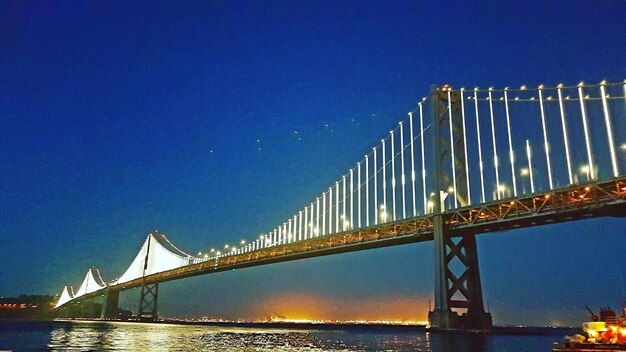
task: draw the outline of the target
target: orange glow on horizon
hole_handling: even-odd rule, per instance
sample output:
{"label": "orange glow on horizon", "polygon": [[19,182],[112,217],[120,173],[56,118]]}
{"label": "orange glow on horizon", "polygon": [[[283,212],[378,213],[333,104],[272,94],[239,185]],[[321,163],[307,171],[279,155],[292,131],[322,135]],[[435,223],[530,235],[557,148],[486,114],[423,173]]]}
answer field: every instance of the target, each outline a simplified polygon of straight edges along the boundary
{"label": "orange glow on horizon", "polygon": [[427,320],[428,308],[428,298],[400,297],[385,297],[361,299],[336,299],[320,296],[315,294],[299,292],[279,294],[260,301],[249,314],[251,318],[259,320],[288,321],[292,322],[329,321],[368,321],[421,322]]}

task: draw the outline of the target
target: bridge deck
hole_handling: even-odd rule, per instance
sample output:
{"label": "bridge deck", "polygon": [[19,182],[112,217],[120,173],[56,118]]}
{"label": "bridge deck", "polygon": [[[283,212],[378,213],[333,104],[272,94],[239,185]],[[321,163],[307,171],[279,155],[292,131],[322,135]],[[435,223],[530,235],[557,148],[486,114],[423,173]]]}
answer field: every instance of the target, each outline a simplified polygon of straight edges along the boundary
{"label": "bridge deck", "polygon": [[[626,216],[626,177],[619,177],[609,181],[593,182],[558,189],[525,197],[504,199],[499,201],[456,209],[442,213],[444,221],[453,236],[494,232],[527,227],[607,216]],[[427,214],[407,220],[386,223],[367,228],[324,236],[289,244],[281,245],[241,254],[223,257],[162,272],[110,287],[115,290],[125,290],[147,284],[157,283],[230,270],[294,260],[396,245],[429,241],[433,239],[432,224],[433,214]],[[76,300],[99,296],[104,293],[104,289],[74,299]]]}

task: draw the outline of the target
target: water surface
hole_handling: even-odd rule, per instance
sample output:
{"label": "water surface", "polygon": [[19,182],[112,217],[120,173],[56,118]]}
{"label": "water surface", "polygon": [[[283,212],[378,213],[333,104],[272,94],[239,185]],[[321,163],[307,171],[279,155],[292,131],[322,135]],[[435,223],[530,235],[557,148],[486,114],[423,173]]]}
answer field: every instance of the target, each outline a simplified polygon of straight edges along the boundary
{"label": "water surface", "polygon": [[372,329],[343,329],[339,327],[335,330],[253,328],[224,327],[201,325],[181,325],[110,322],[0,322],[0,350],[42,350],[99,351],[363,351],[430,351],[434,352],[529,351],[549,351],[553,342],[562,339],[562,333],[558,332],[545,336],[483,336],[438,334],[394,328]]}

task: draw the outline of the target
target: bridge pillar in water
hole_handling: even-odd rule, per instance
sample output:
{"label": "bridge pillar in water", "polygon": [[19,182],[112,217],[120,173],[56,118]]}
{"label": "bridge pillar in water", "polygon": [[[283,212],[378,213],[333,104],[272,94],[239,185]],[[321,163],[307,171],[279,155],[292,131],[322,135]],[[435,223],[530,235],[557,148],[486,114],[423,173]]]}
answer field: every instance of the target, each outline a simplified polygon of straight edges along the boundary
{"label": "bridge pillar in water", "polygon": [[102,306],[100,319],[115,319],[119,318],[118,312],[118,308],[119,298],[120,291],[109,288],[107,288],[105,294],[105,298]]}
{"label": "bridge pillar in water", "polygon": [[[452,237],[445,223],[445,197],[454,197],[454,202],[449,202],[450,206],[454,205],[465,206],[471,203],[470,194],[466,180],[465,153],[465,135],[463,127],[460,93],[456,91],[451,91],[433,86],[431,93],[431,122],[434,129],[433,138],[435,170],[434,186],[437,196],[432,198],[434,213],[432,217],[435,257],[435,306],[433,311],[429,312],[429,323],[436,328],[492,328],[492,316],[484,311],[475,234],[468,234],[458,237]],[[458,310],[467,310],[460,316]],[[454,192],[449,192],[452,187]]]}
{"label": "bridge pillar in water", "polygon": [[[435,254],[435,309],[429,313],[429,321],[432,326],[438,328],[452,328],[483,329],[492,327],[492,318],[490,313],[486,313],[484,309],[475,235],[471,234],[455,238],[449,236],[442,221],[436,227],[434,238]],[[461,316],[451,309],[466,310]]]}
{"label": "bridge pillar in water", "polygon": [[157,313],[158,291],[158,283],[149,285],[147,284],[142,285],[139,308],[138,317],[143,320],[155,320],[158,318]]}

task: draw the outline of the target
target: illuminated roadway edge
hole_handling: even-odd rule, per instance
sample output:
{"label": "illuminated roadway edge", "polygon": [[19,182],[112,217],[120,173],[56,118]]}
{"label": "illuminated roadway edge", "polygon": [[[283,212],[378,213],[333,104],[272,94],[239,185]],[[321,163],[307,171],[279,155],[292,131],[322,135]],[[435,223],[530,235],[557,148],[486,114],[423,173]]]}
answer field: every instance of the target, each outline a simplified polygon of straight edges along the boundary
{"label": "illuminated roadway edge", "polygon": [[[609,216],[618,217],[626,216],[626,177],[619,177],[610,180],[566,187],[517,198],[508,198],[497,201],[445,211],[441,214],[451,236],[456,237],[466,234],[476,234],[494,232],[578,220]],[[102,295],[108,290],[121,291],[149,284],[171,281],[194,276],[288,261],[397,245],[429,241],[433,240],[432,219],[437,215],[433,213],[405,220],[386,223],[371,227],[328,235],[284,245],[280,245],[246,253],[218,258],[150,275],[117,285],[110,285],[106,288],[72,299],[69,303]]]}

